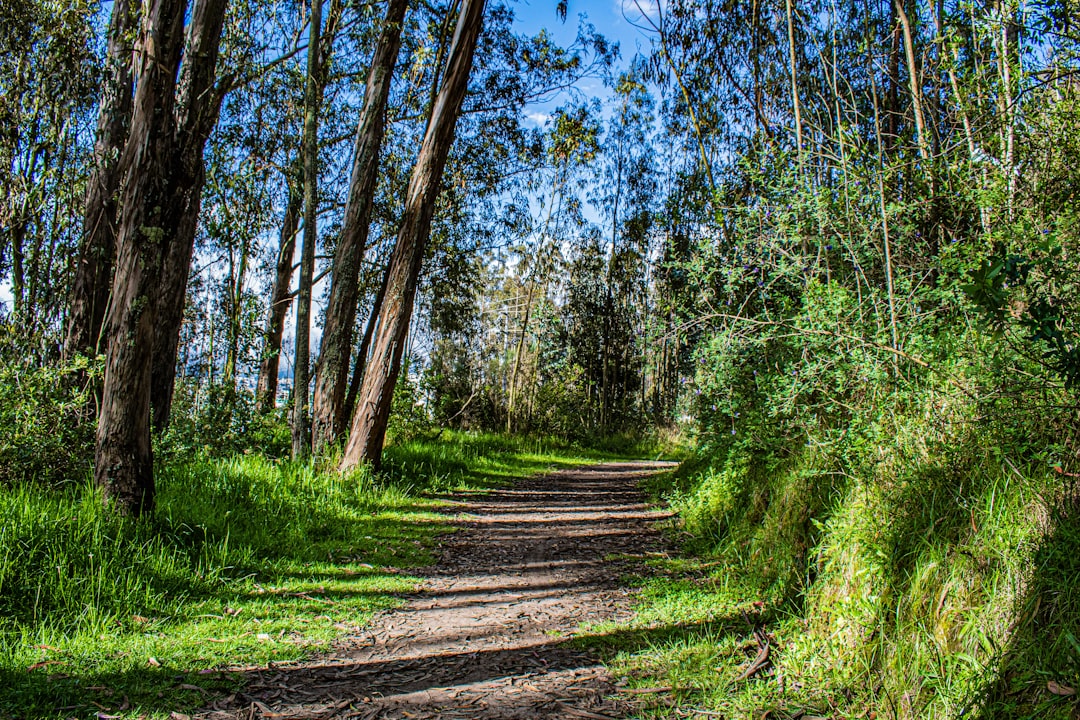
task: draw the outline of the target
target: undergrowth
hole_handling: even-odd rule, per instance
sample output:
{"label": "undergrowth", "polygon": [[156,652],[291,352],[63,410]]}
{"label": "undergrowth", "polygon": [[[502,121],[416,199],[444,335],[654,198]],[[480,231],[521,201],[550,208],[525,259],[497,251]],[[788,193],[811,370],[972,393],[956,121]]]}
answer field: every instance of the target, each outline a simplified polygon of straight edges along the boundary
{"label": "undergrowth", "polygon": [[[1075,718],[1080,708],[1080,485],[1057,465],[1073,409],[1054,394],[1029,407],[979,386],[981,375],[962,358],[937,374],[865,386],[865,395],[838,414],[786,413],[780,403],[725,420],[720,432],[703,432],[699,451],[675,473],[652,480],[649,489],[679,512],[670,529],[680,551],[676,556],[654,560],[642,583],[638,618],[628,625],[593,628],[584,641],[603,650],[613,666],[637,687],[661,691],[639,695],[645,717],[666,717],[693,707],[725,717],[948,718]],[[758,384],[806,381],[780,367],[787,380],[759,377]],[[957,387],[980,391],[986,399],[977,401]],[[766,643],[769,662],[753,666]]]}

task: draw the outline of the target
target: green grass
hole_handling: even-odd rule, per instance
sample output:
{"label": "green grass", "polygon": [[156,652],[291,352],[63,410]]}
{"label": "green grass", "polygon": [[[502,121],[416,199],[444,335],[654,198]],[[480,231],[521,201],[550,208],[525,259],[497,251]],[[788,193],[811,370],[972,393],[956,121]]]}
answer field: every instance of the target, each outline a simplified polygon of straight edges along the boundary
{"label": "green grass", "polygon": [[0,490],[0,718],[94,717],[96,713],[156,717],[196,709],[212,692],[235,688],[239,677],[223,669],[305,658],[367,622],[374,612],[395,605],[417,582],[408,571],[432,562],[437,536],[451,530],[439,509],[444,492],[481,492],[522,475],[585,462],[600,455],[544,441],[446,433],[437,440],[389,447],[385,473],[376,477],[365,471],[346,476],[248,454],[222,460],[197,457],[158,469],[158,509],[153,519],[133,523],[107,512],[93,487],[69,487],[61,492],[24,484]]}
{"label": "green grass", "polygon": [[[959,422],[948,437],[937,438],[917,417],[889,416],[889,442],[844,446],[802,442],[785,457],[766,456],[745,445],[688,463],[677,473],[650,479],[650,491],[663,494],[680,514],[669,529],[681,550],[677,557],[652,559],[640,570],[637,619],[623,625],[588,627],[578,641],[598,649],[631,687],[672,689],[640,696],[642,717],[676,717],[675,708],[698,708],[730,718],[817,716],[855,718],[1075,718],[1080,711],[1076,695],[1060,694],[1080,689],[1080,496],[1058,475],[1035,462],[1020,465],[988,449],[995,440],[984,426]],[[771,666],[739,681],[758,651],[754,625],[769,635]]]}

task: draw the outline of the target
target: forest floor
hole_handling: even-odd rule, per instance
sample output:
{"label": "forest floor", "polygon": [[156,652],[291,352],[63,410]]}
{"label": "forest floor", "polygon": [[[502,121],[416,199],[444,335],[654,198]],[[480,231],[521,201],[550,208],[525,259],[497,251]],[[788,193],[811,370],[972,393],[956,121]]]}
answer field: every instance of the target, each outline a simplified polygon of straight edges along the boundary
{"label": "forest floor", "polygon": [[377,718],[461,718],[497,720],[528,717],[589,718],[624,717],[631,711],[631,695],[620,695],[614,679],[596,657],[571,641],[579,630],[600,623],[624,622],[632,616],[632,591],[621,581],[664,543],[654,523],[668,515],[647,505],[639,486],[644,478],[671,465],[652,462],[621,462],[581,467],[527,478],[485,495],[447,497],[449,522],[461,530],[442,539],[440,562],[419,573],[424,582],[402,607],[383,612],[356,634],[339,640],[331,651],[306,661],[233,668],[243,675],[243,689],[206,707],[197,717],[212,720],[268,718],[372,719]]}

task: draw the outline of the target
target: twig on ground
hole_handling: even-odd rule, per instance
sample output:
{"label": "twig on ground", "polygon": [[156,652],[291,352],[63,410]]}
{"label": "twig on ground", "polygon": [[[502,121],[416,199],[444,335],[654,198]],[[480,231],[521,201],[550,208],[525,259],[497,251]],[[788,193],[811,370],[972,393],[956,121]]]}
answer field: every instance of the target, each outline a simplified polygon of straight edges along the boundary
{"label": "twig on ground", "polygon": [[578,709],[560,702],[556,703],[556,705],[561,711],[575,717],[579,717],[594,720],[616,720],[610,716],[609,716]]}

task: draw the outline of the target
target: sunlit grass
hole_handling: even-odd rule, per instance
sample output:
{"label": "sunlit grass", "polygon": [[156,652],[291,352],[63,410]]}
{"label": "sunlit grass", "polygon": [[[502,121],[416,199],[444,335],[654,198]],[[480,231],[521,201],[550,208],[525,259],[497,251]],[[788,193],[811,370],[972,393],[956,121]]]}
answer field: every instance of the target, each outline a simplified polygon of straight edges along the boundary
{"label": "sunlit grass", "polygon": [[96,490],[88,485],[57,491],[26,485],[0,489],[0,718],[93,717],[97,714],[160,717],[197,708],[215,691],[235,688],[238,679],[229,669],[302,659],[362,627],[375,612],[393,606],[417,584],[409,570],[434,562],[437,537],[452,530],[442,496],[449,492],[481,492],[526,474],[587,462],[598,455],[540,439],[513,439],[492,435],[445,434],[438,439],[389,447],[383,475],[363,470],[346,475],[313,470],[311,465],[272,461],[253,453],[226,459],[174,459],[158,470],[158,511],[153,519],[133,523],[106,511]]}
{"label": "sunlit grass", "polygon": [[[905,718],[1073,718],[1080,709],[1074,691],[1080,690],[1080,509],[1075,493],[1044,467],[998,462],[985,446],[992,440],[975,432],[936,443],[915,420],[891,418],[899,429],[891,444],[868,446],[876,462],[860,465],[850,451],[843,464],[809,444],[780,461],[743,455],[689,464],[680,474],[651,479],[650,490],[665,495],[681,515],[670,529],[682,556],[650,560],[636,581],[638,618],[626,624],[587,628],[579,641],[598,649],[631,688],[665,691],[635,695],[643,717],[677,717],[694,708],[725,717],[799,716]],[[743,678],[761,647],[755,627],[767,634],[770,664]]]}

